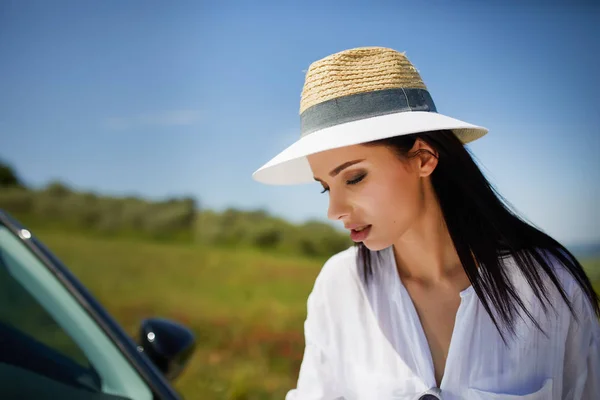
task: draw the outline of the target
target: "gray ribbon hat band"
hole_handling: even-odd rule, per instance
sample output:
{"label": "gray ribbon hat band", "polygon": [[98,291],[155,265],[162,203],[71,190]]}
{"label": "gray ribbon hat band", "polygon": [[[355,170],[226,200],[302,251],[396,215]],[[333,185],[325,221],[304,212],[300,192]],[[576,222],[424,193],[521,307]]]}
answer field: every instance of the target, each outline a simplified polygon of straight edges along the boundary
{"label": "gray ribbon hat band", "polygon": [[348,122],[392,113],[416,111],[437,112],[433,99],[427,90],[420,88],[393,88],[349,95],[321,102],[305,110],[301,115],[301,137],[321,129]]}

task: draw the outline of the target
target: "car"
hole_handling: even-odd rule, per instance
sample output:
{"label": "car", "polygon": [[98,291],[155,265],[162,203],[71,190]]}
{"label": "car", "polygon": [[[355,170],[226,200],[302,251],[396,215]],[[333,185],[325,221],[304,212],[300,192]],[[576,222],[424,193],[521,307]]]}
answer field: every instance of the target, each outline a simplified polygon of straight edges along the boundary
{"label": "car", "polygon": [[182,399],[182,395],[174,388],[173,383],[187,365],[196,345],[195,335],[191,330],[175,321],[159,318],[147,318],[141,322],[136,340],[130,337],[117,322],[63,263],[28,229],[7,212],[0,208],[0,399],[58,399],[121,400]]}

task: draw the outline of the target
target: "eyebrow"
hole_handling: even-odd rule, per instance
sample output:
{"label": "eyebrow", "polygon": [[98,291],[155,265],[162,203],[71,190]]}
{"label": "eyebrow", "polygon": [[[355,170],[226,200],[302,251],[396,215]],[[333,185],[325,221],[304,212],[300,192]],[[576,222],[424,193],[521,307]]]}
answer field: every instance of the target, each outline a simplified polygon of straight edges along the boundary
{"label": "eyebrow", "polygon": [[[338,166],[332,170],[329,174],[331,177],[335,177],[337,175],[343,170],[353,165],[361,162],[365,160],[366,159],[356,159],[358,160],[354,160],[346,162]],[[320,179],[316,177],[313,178],[317,181],[320,181]]]}

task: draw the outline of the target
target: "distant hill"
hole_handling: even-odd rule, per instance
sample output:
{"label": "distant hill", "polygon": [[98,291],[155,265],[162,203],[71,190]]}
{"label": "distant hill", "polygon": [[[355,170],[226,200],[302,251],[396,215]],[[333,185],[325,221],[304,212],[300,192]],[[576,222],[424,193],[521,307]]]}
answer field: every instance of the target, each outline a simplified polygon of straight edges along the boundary
{"label": "distant hill", "polygon": [[567,246],[568,250],[572,252],[576,257],[581,258],[600,258],[600,243],[594,243],[592,244],[583,244]]}

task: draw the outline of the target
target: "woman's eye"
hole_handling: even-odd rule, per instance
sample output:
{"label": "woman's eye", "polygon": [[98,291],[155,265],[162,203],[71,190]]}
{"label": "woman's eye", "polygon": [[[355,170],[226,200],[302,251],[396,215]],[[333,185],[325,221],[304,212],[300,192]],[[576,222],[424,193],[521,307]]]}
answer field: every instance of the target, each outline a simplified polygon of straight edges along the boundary
{"label": "woman's eye", "polygon": [[348,180],[346,183],[350,185],[356,184],[363,180],[366,176],[366,174],[362,174],[357,177],[351,180]]}
{"label": "woman's eye", "polygon": [[[346,181],[346,184],[353,185],[358,183],[363,180],[366,176],[368,174],[364,173],[353,179],[349,180]],[[322,193],[324,193],[329,191],[329,188],[326,187],[325,186],[321,192]]]}

